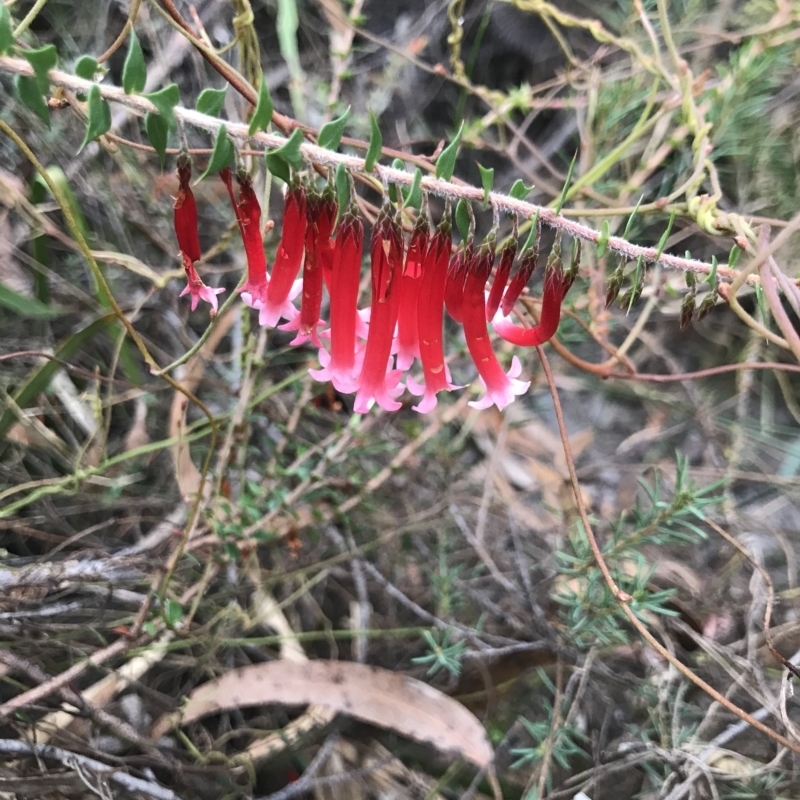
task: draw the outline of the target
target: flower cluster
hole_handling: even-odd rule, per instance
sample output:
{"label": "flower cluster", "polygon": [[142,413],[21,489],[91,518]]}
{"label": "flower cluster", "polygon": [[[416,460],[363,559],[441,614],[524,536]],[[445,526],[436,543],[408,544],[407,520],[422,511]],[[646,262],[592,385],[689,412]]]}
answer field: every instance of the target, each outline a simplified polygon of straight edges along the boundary
{"label": "flower cluster", "polygon": [[[528,388],[529,382],[518,380],[522,368],[516,355],[506,373],[493,349],[489,324],[500,337],[516,345],[530,347],[544,343],[556,333],[564,299],[577,274],[580,257],[579,241],[569,268],[563,268],[560,230],[557,234],[545,267],[540,321],[533,327],[521,327],[508,319],[537,265],[540,236],[538,221],[520,255],[516,272],[511,272],[518,250],[516,219],[513,234],[496,252],[496,228],[477,246],[471,233],[457,248],[453,247],[449,202],[438,226],[433,230],[425,209],[418,214],[407,245],[396,209],[387,199],[373,224],[369,243],[371,299],[369,307],[358,309],[365,231],[352,193],[348,206],[340,211],[331,183],[321,191],[294,178],[285,195],[282,233],[270,276],[261,233],[261,211],[250,177],[241,171],[236,175],[238,197],[229,168],[220,172],[235,212],[249,268],[241,294],[245,303],[258,311],[260,324],[296,332],[292,345],[310,344],[318,349],[321,368],[309,370],[314,379],[331,382],[340,393],[355,393],[354,412],[365,413],[375,404],[388,411],[398,410],[404,388],[420,398],[413,408],[424,414],[436,406],[438,392],[455,389],[445,358],[444,341],[445,312],[463,327],[466,343],[484,389],[483,396],[470,404],[476,408],[505,407]],[[187,182],[191,173],[185,162],[179,165],[179,195],[175,205],[175,225],[189,283],[183,294],[191,293],[193,311],[199,298],[216,305],[216,292],[203,285],[192,265],[200,256],[194,200]],[[325,289],[329,297],[329,322],[321,318]],[[414,378],[410,373],[418,360],[421,369]]]}

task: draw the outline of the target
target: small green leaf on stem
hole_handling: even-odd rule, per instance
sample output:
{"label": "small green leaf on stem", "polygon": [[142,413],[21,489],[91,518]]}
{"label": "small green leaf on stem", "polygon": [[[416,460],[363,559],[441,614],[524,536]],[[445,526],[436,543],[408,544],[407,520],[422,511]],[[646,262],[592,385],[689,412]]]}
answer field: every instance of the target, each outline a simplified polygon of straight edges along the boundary
{"label": "small green leaf on stem", "polygon": [[145,117],[145,128],[147,136],[152,146],[157,152],[159,156],[160,164],[162,170],[164,169],[169,129],[168,122],[161,116],[152,112],[148,112]]}
{"label": "small green leaf on stem", "polygon": [[478,164],[479,171],[481,176],[482,186],[484,192],[483,209],[488,208],[490,194],[493,188],[494,174],[494,168],[485,168],[479,162]]}
{"label": "small green leaf on stem", "polygon": [[95,75],[102,69],[95,58],[87,55],[82,55],[77,61],[74,68],[75,74],[79,77],[89,81],[94,80]]}
{"label": "small green leaf on stem", "polygon": [[622,238],[627,240],[634,220],[636,216],[644,196],[642,195],[637,202],[635,207],[628,220],[625,227]]}
{"label": "small green leaf on stem", "polygon": [[14,44],[13,27],[11,22],[10,13],[4,4],[0,1],[0,55],[10,52]]}
{"label": "small green leaf on stem", "polygon": [[334,180],[336,191],[338,210],[338,218],[340,219],[350,206],[351,198],[351,188],[350,177],[344,164],[339,163],[336,168]]}
{"label": "small green leaf on stem", "polygon": [[108,132],[111,126],[111,115],[109,106],[107,102],[102,96],[98,85],[94,84],[89,91],[87,109],[87,125],[84,139],[78,151],[80,153],[89,142]]}
{"label": "small green leaf on stem", "polygon": [[422,173],[420,169],[416,167],[414,174],[412,185],[403,192],[405,206],[419,210],[422,204],[422,198],[421,185]]}
{"label": "small green leaf on stem", "polygon": [[146,83],[146,67],[143,52],[140,44],[136,35],[135,30],[131,29],[129,45],[123,68],[122,77],[122,83],[125,94],[140,93],[144,90]]}
{"label": "small green leaf on stem", "polygon": [[27,76],[16,75],[14,81],[15,91],[20,101],[41,118],[48,128],[50,127],[49,109],[35,78]]}
{"label": "small green leaf on stem", "polygon": [[675,212],[673,211],[670,216],[668,226],[661,238],[658,245],[655,261],[658,261],[661,257],[671,232],[675,218]]}
{"label": "small green leaf on stem", "polygon": [[208,166],[198,180],[202,180],[210,174],[218,172],[231,164],[234,160],[234,149],[233,144],[227,135],[227,131],[226,127],[223,123],[218,129],[211,157]]}
{"label": "small green leaf on stem", "polygon": [[539,211],[537,210],[532,221],[530,231],[525,243],[520,251],[520,255],[524,254],[528,249],[536,243],[541,232],[541,227],[539,223]]}
{"label": "small green leaf on stem", "polygon": [[608,243],[610,236],[610,225],[607,219],[602,222],[601,231],[597,243],[597,257],[602,258],[608,250]]}
{"label": "small green leaf on stem", "polygon": [[164,605],[164,617],[166,622],[170,627],[174,627],[183,617],[183,608],[178,602],[170,598],[165,598]]}
{"label": "small green leaf on stem", "polygon": [[180,92],[177,84],[173,83],[158,91],[144,95],[148,99],[153,103],[159,113],[166,121],[170,129],[176,128],[176,123],[174,109],[180,101]]}
{"label": "small green leaf on stem", "polygon": [[41,48],[20,51],[22,56],[29,62],[33,69],[35,74],[35,80],[41,95],[45,94],[49,88],[49,70],[55,67],[58,59],[56,49],[54,45],[48,45]]}
{"label": "small green leaf on stem", "polygon": [[730,269],[735,269],[742,251],[741,250],[738,245],[734,244],[734,245],[730,252],[728,261],[728,265]]}
{"label": "small green leaf on stem", "polygon": [[521,179],[517,179],[512,185],[509,191],[509,195],[513,198],[522,201],[524,201],[534,186],[526,187],[524,183]]}
{"label": "small green leaf on stem", "polygon": [[291,179],[290,168],[296,170],[302,169],[303,159],[300,150],[300,146],[303,141],[303,136],[301,128],[295,128],[291,135],[284,144],[275,150],[267,154],[265,159],[267,167],[271,173],[288,184]]}
{"label": "small green leaf on stem", "polygon": [[460,198],[456,206],[455,215],[456,225],[464,242],[474,234],[474,217],[470,203],[462,198]]}
{"label": "small green leaf on stem", "polygon": [[382,149],[382,137],[377,120],[370,110],[370,117],[371,131],[369,144],[365,159],[365,172],[371,174],[380,156]]}
{"label": "small green leaf on stem", "polygon": [[717,280],[718,262],[716,256],[712,256],[711,260],[712,268],[706,280],[706,281],[712,288],[716,288],[717,284]]}
{"label": "small green leaf on stem", "polygon": [[249,124],[248,133],[252,137],[257,131],[266,130],[272,120],[273,108],[273,104],[267,84],[266,77],[262,72],[260,83],[257,103]]}
{"label": "small green leaf on stem", "polygon": [[455,167],[463,129],[463,122],[454,138],[447,147],[443,149],[436,161],[435,168],[435,174],[438,179],[449,181],[452,177]]}
{"label": "small green leaf on stem", "polygon": [[320,130],[317,141],[318,146],[333,151],[337,150],[344,132],[344,129],[349,112],[349,108],[341,116],[325,124]]}
{"label": "small green leaf on stem", "polygon": [[577,159],[578,151],[576,151],[571,162],[562,190],[561,194],[554,210],[556,215],[560,214],[568,192],[573,172]]}
{"label": "small green leaf on stem", "polygon": [[[394,184],[389,184],[389,197],[392,203],[398,204],[398,187]],[[405,164],[401,159],[395,158],[392,163],[392,167],[397,170],[401,171],[405,171]]]}
{"label": "small green leaf on stem", "polygon": [[214,117],[218,117],[223,107],[227,89],[227,85],[221,89],[206,88],[200,94],[197,100],[195,108],[200,113]]}

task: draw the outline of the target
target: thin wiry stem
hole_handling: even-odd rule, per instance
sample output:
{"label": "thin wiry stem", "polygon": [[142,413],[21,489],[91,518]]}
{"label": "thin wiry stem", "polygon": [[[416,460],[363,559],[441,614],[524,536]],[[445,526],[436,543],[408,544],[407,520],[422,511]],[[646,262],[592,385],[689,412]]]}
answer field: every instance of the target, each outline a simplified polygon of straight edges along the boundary
{"label": "thin wiry stem", "polygon": [[[571,236],[588,242],[597,243],[601,236],[600,232],[555,212],[549,208],[540,206],[493,191],[489,196],[489,202],[499,211],[516,214],[525,219],[532,219],[537,213],[542,222]],[[659,255],[657,247],[642,247],[615,235],[608,239],[607,248],[631,262],[641,257],[648,263],[658,262],[664,267],[708,276],[713,268],[711,264],[666,253]],[[271,133],[261,132],[249,137],[246,125],[222,120],[179,106],[174,109],[175,116],[184,124],[215,134],[221,125],[225,123],[229,137],[241,143],[257,142],[267,148],[277,148],[286,142],[285,138]],[[364,159],[351,155],[334,152],[306,142],[299,146],[303,157],[313,165],[335,167],[342,163],[352,173],[365,173]],[[485,199],[483,189],[457,184],[427,175],[422,178],[421,185],[423,190],[439,196],[481,202]],[[108,101],[121,104],[140,116],[157,110],[147,98],[139,95],[126,95],[120,87],[99,84],[101,95]],[[86,93],[93,83],[59,70],[51,70],[49,76],[52,84],[78,93]],[[384,183],[411,186],[415,177],[411,173],[378,164],[372,173]],[[9,57],[0,57],[0,72],[32,76],[33,69],[26,60]],[[740,277],[739,271],[719,265],[717,275],[721,278],[733,281]],[[760,283],[757,274],[750,274],[744,280],[753,285]]]}

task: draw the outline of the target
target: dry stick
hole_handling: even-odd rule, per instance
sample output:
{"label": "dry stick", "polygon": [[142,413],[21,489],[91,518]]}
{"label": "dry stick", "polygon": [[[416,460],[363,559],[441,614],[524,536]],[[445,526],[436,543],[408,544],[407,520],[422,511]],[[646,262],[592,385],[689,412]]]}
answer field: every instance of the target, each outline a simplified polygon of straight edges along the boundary
{"label": "dry stick", "polygon": [[83,775],[83,770],[90,770],[102,778],[113,782],[129,792],[145,794],[158,800],[181,800],[174,792],[152,781],[141,780],[100,761],[50,745],[32,744],[16,740],[0,740],[0,754],[21,757],[28,757],[34,755],[40,758],[53,759]]}
{"label": "dry stick", "polygon": [[98,57],[97,61],[101,64],[108,60],[119,48],[128,36],[137,17],[142,0],[132,0],[129,14],[125,24],[122,30],[116,39],[104,53]]}
{"label": "dry stick", "polygon": [[[573,237],[595,243],[601,238],[601,232],[555,213],[553,209],[536,205],[492,191],[488,200],[499,211],[517,214],[526,219],[532,218],[538,213],[542,222]],[[286,139],[272,133],[260,132],[251,137],[245,124],[224,121],[177,105],[174,110],[175,116],[183,123],[215,135],[222,123],[226,125],[228,135],[241,142],[255,141],[272,150],[286,143]],[[608,249],[633,262],[641,257],[649,263],[660,262],[664,267],[705,275],[712,271],[712,265],[698,260],[685,258],[666,253],[659,254],[657,247],[642,247],[615,236],[608,238]],[[58,70],[51,70],[48,75],[52,84],[75,92],[86,93],[93,86],[97,86],[104,99],[121,104],[141,116],[158,110],[147,98],[139,95],[126,95],[121,88],[94,83]],[[314,165],[335,167],[340,163],[353,173],[364,174],[365,159],[328,150],[305,141],[300,147],[303,157]],[[437,179],[429,175],[422,178],[421,189],[439,196],[483,202],[484,194],[482,189]],[[371,174],[390,184],[411,186],[415,178],[411,173],[378,164]],[[0,71],[33,77],[33,69],[26,60],[2,56],[0,60]],[[739,278],[741,273],[728,267],[719,266],[716,274],[731,281]],[[756,286],[759,282],[758,276],[751,274],[744,279],[748,283]]]}
{"label": "dry stick", "polygon": [[707,693],[710,697],[740,719],[764,734],[780,745],[800,754],[800,743],[793,742],[761,722],[722,695],[669,652],[653,635],[630,608],[631,596],[621,591],[614,581],[607,566],[594,534],[583,501],[561,406],[550,365],[542,347],[538,345],[537,350],[547,381],[553,402],[565,457],[577,506],[595,561],[603,576],[609,589],[619,603],[622,610],[632,625],[653,649],[700,689]]}

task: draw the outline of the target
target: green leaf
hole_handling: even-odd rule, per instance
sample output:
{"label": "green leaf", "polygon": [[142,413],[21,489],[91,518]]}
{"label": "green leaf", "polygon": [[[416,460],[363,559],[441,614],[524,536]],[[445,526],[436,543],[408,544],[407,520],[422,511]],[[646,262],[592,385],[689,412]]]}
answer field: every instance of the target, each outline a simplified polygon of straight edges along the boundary
{"label": "green leaf", "polygon": [[381,154],[382,148],[382,136],[376,118],[370,110],[370,116],[371,132],[369,144],[365,159],[365,172],[368,173],[372,172]]}
{"label": "green leaf", "polygon": [[274,176],[278,178],[288,185],[291,181],[291,170],[289,165],[279,156],[269,152],[265,157],[266,166],[269,172]]}
{"label": "green leaf", "polygon": [[559,215],[567,196],[573,172],[577,159],[578,151],[576,150],[570,165],[560,197],[554,210],[556,215]]}
{"label": "green leaf", "polygon": [[435,174],[438,179],[449,181],[453,175],[463,130],[463,123],[462,123],[455,137],[448,146],[444,148],[437,159],[435,166]]}
{"label": "green leaf", "polygon": [[602,222],[600,235],[597,242],[597,254],[598,258],[602,258],[608,250],[608,242],[610,235],[610,225],[607,219]]}
{"label": "green leaf", "polygon": [[79,77],[90,81],[94,80],[95,76],[102,68],[94,57],[84,55],[79,58],[74,67],[75,74]]}
{"label": "green leaf", "polygon": [[249,124],[248,133],[251,136],[260,130],[266,130],[271,121],[273,112],[273,105],[267,84],[265,75],[262,73],[259,90],[257,103],[252,117]]}
{"label": "green leaf", "polygon": [[303,136],[301,128],[295,128],[291,135],[282,146],[267,154],[265,159],[267,166],[271,173],[288,184],[291,179],[290,168],[297,171],[303,168],[303,159],[299,149],[303,141]]}
{"label": "green leaf", "polygon": [[4,308],[20,317],[38,319],[49,319],[58,316],[64,312],[50,307],[36,299],[19,294],[7,286],[0,282],[0,307]]}
{"label": "green leaf", "polygon": [[[390,183],[389,186],[389,195],[390,201],[396,204],[398,203],[398,188],[396,184]],[[393,168],[399,171],[405,171],[405,163],[399,158],[395,158],[392,163],[392,168]]]}
{"label": "green leaf", "polygon": [[39,116],[49,128],[50,124],[49,109],[35,78],[27,76],[16,75],[14,81],[15,91],[20,101]]}
{"label": "green leaf", "polygon": [[100,88],[97,84],[93,84],[88,94],[87,123],[86,134],[78,152],[79,152],[91,141],[108,132],[111,126],[111,115],[109,105],[101,95]]}
{"label": "green leaf", "polygon": [[738,263],[742,250],[735,243],[730,252],[728,260],[728,266],[733,269],[735,268]]}
{"label": "green leaf", "polygon": [[202,180],[210,174],[219,171],[228,166],[234,161],[235,154],[233,144],[227,135],[227,130],[225,125],[221,123],[216,136],[214,146],[210,160],[206,169],[199,179]]}
{"label": "green leaf", "polygon": [[524,183],[521,179],[517,179],[512,185],[509,191],[510,196],[523,202],[535,186],[526,187]]}
{"label": "green leaf", "polygon": [[165,119],[157,114],[152,112],[148,112],[145,117],[145,127],[146,133],[151,144],[157,152],[159,156],[161,169],[164,169],[169,129],[169,125]]}
{"label": "green leaf", "polygon": [[[117,321],[116,315],[111,313],[96,320],[83,329],[71,335],[55,352],[55,357],[59,360],[48,360],[32,373],[14,395],[14,399],[19,407],[24,408],[30,406],[41,393],[45,391],[55,373],[62,368],[59,361],[68,361],[78,353],[83,351],[88,342],[98,333],[104,330]],[[0,418],[0,439],[1,441],[16,419],[13,411],[9,408]]]}
{"label": "green leaf", "polygon": [[135,30],[131,29],[129,47],[123,67],[122,78],[123,88],[126,94],[139,93],[144,90],[146,82],[146,66],[141,46],[136,35]]}
{"label": "green leaf", "polygon": [[461,235],[462,240],[466,241],[469,237],[472,218],[471,210],[467,202],[463,198],[458,201],[456,206],[455,217],[457,227]]}
{"label": "green leaf", "polygon": [[351,200],[351,192],[350,177],[343,163],[337,165],[335,173],[335,184],[338,208],[339,218],[348,210]]}
{"label": "green leaf", "polygon": [[708,276],[705,280],[714,290],[718,282],[717,281],[718,261],[715,255],[711,257],[712,268]]}
{"label": "green leaf", "polygon": [[219,116],[224,103],[227,89],[227,85],[221,89],[208,88],[203,90],[199,96],[195,107],[198,112],[214,117]]}
{"label": "green leaf", "polygon": [[422,199],[421,184],[422,174],[421,169],[416,168],[414,174],[412,185],[403,192],[404,200],[404,204],[409,207],[419,210],[422,204]]}
{"label": "green leaf", "polygon": [[635,218],[638,212],[640,206],[642,202],[644,196],[642,195],[637,202],[637,203],[626,224],[623,234],[622,238],[627,240]]}
{"label": "green leaf", "polygon": [[337,150],[339,146],[344,130],[345,125],[349,112],[349,108],[342,116],[327,123],[323,126],[319,133],[317,141],[318,146],[330,150]]}
{"label": "green leaf", "polygon": [[478,162],[478,166],[481,178],[484,195],[483,208],[486,209],[489,204],[489,196],[493,188],[494,174],[494,168],[485,168]]}
{"label": "green leaf", "polygon": [[[89,237],[89,232],[84,215],[76,197],[72,190],[66,175],[62,169],[58,166],[49,166],[46,170],[48,176],[54,185],[63,202],[67,205],[72,216],[79,229],[84,237]],[[37,173],[35,180],[36,184],[41,186],[43,190],[46,194],[50,194],[50,188],[40,175]]]}
{"label": "green leaf", "polygon": [[675,218],[675,212],[673,211],[670,216],[668,225],[659,242],[655,259],[657,262],[661,257],[662,255],[673,226]]}
{"label": "green leaf", "polygon": [[164,616],[165,620],[170,627],[174,627],[183,617],[183,608],[178,602],[167,597],[164,602]]}
{"label": "green leaf", "polygon": [[49,78],[48,74],[49,70],[55,67],[58,59],[56,49],[54,45],[48,45],[41,48],[20,51],[22,56],[30,63],[33,68],[37,85],[41,94],[47,93],[49,89]]}
{"label": "green leaf", "polygon": [[0,2],[0,55],[10,51],[14,44],[13,28],[11,22],[10,14],[4,3]]}
{"label": "green leaf", "polygon": [[144,95],[148,99],[153,103],[160,115],[164,118],[167,123],[169,128],[172,129],[176,127],[174,109],[180,101],[180,92],[177,84],[173,83],[158,91]]}

